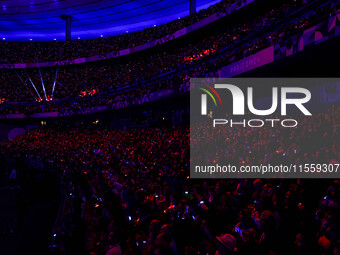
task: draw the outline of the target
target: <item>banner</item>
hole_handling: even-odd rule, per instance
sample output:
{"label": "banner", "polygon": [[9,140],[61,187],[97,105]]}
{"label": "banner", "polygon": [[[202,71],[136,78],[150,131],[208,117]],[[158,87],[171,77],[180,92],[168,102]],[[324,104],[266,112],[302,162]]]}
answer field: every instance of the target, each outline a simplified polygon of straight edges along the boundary
{"label": "banner", "polygon": [[273,46],[271,46],[255,54],[240,60],[230,65],[221,68],[220,77],[226,78],[235,76],[237,75],[254,69],[272,62],[274,61],[273,50]]}

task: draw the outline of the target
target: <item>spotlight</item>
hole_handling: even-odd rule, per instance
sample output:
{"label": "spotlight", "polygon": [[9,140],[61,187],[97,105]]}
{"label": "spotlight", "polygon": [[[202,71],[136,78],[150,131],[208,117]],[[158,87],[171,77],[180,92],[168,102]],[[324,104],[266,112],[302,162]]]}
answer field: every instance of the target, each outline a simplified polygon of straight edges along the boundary
{"label": "spotlight", "polygon": [[56,41],[58,39],[54,38],[53,40]]}
{"label": "spotlight", "polygon": [[81,37],[76,38],[79,40],[80,38]]}
{"label": "spotlight", "polygon": [[128,33],[128,31],[125,32]]}
{"label": "spotlight", "polygon": [[2,40],[6,40],[6,38],[2,38]]}
{"label": "spotlight", "polygon": [[30,41],[34,40],[30,38],[29,41]]}
{"label": "spotlight", "polygon": [[100,37],[103,37],[103,35],[100,35]]}

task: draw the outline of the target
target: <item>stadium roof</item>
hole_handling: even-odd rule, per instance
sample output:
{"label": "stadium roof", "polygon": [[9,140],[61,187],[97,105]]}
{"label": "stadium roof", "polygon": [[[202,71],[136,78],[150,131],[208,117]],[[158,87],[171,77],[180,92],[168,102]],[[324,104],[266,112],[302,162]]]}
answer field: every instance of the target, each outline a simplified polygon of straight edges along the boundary
{"label": "stadium roof", "polygon": [[[61,40],[65,40],[65,22],[60,17],[60,15],[70,15],[73,17],[72,26],[72,39],[78,38],[82,39],[97,38],[101,36],[106,36],[135,31],[170,21],[174,19],[188,15],[189,4],[187,0],[0,0],[0,40],[25,40],[50,41],[54,39]],[[217,2],[216,0],[196,0],[198,10],[205,8]]]}

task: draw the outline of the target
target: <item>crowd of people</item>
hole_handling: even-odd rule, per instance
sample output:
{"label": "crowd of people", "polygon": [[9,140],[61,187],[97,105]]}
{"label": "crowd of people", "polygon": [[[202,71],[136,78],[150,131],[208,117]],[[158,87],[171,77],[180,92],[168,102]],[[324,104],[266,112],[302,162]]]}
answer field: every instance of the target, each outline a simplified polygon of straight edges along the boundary
{"label": "crowd of people", "polygon": [[[188,127],[111,130],[97,124],[84,125],[76,127],[68,126],[47,127],[31,131],[23,135],[2,143],[2,154],[34,160],[59,171],[66,177],[68,200],[62,222],[55,229],[57,247],[69,254],[153,254],[157,255],[194,254],[213,254],[217,255],[240,254],[330,254],[339,255],[339,192],[340,184],[338,180],[272,179],[221,179],[195,180],[189,178],[189,146],[190,136]],[[237,127],[220,134],[229,150],[225,156],[234,164],[250,164],[268,162],[275,158],[276,151],[285,152],[287,161],[296,163],[316,161],[339,163],[339,108],[334,106],[327,112],[313,116],[307,121],[295,116],[301,122],[297,129],[272,128],[266,129],[247,128],[247,134]]]}
{"label": "crowd of people", "polygon": [[[96,122],[89,124],[61,124],[32,130],[23,135],[0,143],[0,156],[35,162],[42,168],[51,169],[61,174],[66,195],[60,217],[53,230],[51,251],[57,254],[158,255],[191,255],[195,254],[224,255],[234,254],[261,255],[301,254],[340,255],[339,217],[340,203],[340,182],[335,180],[277,179],[219,179],[197,180],[189,178],[190,150],[196,151],[198,138],[187,126],[172,128],[149,128],[113,130]],[[168,89],[175,93],[188,92],[190,78],[212,76],[223,66],[253,54],[271,45],[281,42],[321,20],[337,13],[340,6],[339,1],[321,1],[320,7],[282,24],[280,20],[308,5],[313,0],[286,0],[278,7],[256,17],[247,18],[241,23],[228,26],[224,31],[187,44],[166,50],[159,49],[144,56],[122,58],[112,63],[106,61],[96,64],[74,65],[51,68],[16,70],[5,70],[0,73],[0,118],[12,113],[59,112],[62,116],[91,112],[91,108],[102,104],[114,109],[151,101],[151,92]],[[235,127],[214,130],[208,138],[226,144],[217,154],[236,166],[272,163],[340,163],[340,108],[334,105],[328,111],[305,118],[294,116],[300,123],[295,129],[264,127],[260,129]],[[224,11],[237,0],[222,0],[221,2],[193,15],[142,31],[91,40],[77,40],[69,42],[0,42],[0,63],[21,63],[62,60],[88,56],[101,55],[142,44],[163,37],[216,13]],[[207,152],[207,162],[215,157]],[[199,144],[209,151],[209,144]]]}
{"label": "crowd of people", "polygon": [[66,42],[53,41],[49,42],[38,42],[30,41],[24,42],[0,41],[0,64],[28,63],[45,62],[52,61],[69,60],[77,58],[93,56],[104,56],[109,53],[141,45],[172,34],[177,31],[199,21],[216,13],[226,12],[226,8],[238,0],[222,0],[222,1],[198,12],[189,16],[177,19],[165,24],[151,27],[140,31],[120,34],[121,35],[102,37],[97,39],[83,40],[77,40]]}
{"label": "crowd of people", "polygon": [[[284,26],[279,22],[281,18],[289,16],[289,13],[303,7],[307,2],[292,1],[291,5],[284,3],[280,8],[272,10],[264,15],[228,28],[226,32],[174,49],[156,52],[148,55],[129,59],[125,59],[113,64],[88,65],[65,68],[64,67],[38,70],[7,70],[1,74],[0,90],[6,102],[33,100],[45,102],[29,106],[3,103],[0,106],[2,114],[15,113],[21,113],[29,111],[44,111],[67,107],[75,110],[80,107],[90,107],[94,101],[94,96],[102,95],[96,98],[97,102],[110,105],[114,108],[118,105],[124,105],[134,98],[143,98],[151,92],[163,89],[184,87],[190,77],[203,77],[208,73],[217,72],[219,68],[255,53],[260,50],[284,40],[324,17],[336,14],[339,7],[339,2],[327,2],[314,12],[293,20]],[[59,104],[51,101],[51,92],[55,86],[53,98],[83,97],[88,100],[76,100],[76,103],[72,102]],[[261,32],[267,27],[276,27],[277,29],[250,40],[250,36]],[[119,92],[113,93],[121,88],[134,88],[128,92]],[[46,97],[41,85],[42,76],[46,93]],[[35,88],[38,92],[32,87],[31,83],[36,84]]]}
{"label": "crowd of people", "polygon": [[[285,165],[294,164],[331,163],[329,162],[339,163],[340,155],[340,147],[338,143],[340,136],[340,107],[333,106],[327,112],[319,113],[314,113],[312,118],[304,118],[300,116],[297,120],[298,123],[296,128],[287,128],[280,125],[265,125],[260,128],[255,128],[250,132],[248,127],[246,128],[242,125],[233,125],[232,127],[223,125],[212,127],[212,119],[199,125],[192,125],[191,132],[191,149],[192,155],[198,155],[192,158],[196,162],[202,162],[208,165],[218,164],[225,165],[221,163],[227,161],[232,165],[239,167],[244,166],[265,164],[276,165],[281,164]],[[206,151],[204,159],[199,158],[201,154],[200,151]],[[242,120],[234,120],[235,123],[242,123]],[[217,146],[220,141],[224,146]],[[243,116],[244,118],[252,119],[251,117]],[[220,156],[214,158],[215,154]],[[221,141],[221,136],[225,139]]]}

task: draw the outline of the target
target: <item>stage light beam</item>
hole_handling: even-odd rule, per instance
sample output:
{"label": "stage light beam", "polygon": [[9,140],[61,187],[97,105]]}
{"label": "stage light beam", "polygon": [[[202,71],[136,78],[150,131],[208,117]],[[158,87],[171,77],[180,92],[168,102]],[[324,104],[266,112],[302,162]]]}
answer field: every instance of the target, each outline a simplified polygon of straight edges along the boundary
{"label": "stage light beam", "polygon": [[44,84],[42,74],[41,76],[41,71],[39,67],[39,74],[41,79],[42,87],[44,92],[45,98],[46,101],[47,99],[47,97]]}
{"label": "stage light beam", "polygon": [[51,99],[53,99],[53,94],[54,92],[57,79],[59,69],[59,65],[58,64],[56,71],[55,77],[52,90]]}
{"label": "stage light beam", "polygon": [[39,98],[42,102],[42,99],[40,95],[33,82],[27,72],[26,70],[26,73],[30,82],[38,95]]}

